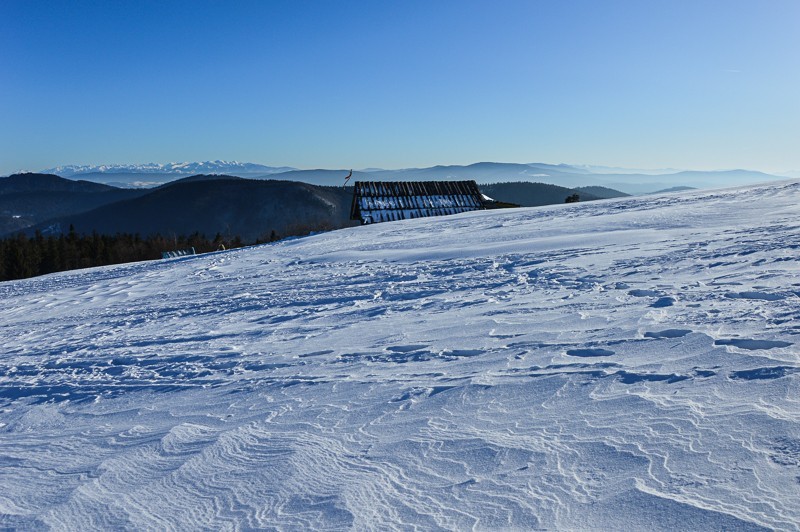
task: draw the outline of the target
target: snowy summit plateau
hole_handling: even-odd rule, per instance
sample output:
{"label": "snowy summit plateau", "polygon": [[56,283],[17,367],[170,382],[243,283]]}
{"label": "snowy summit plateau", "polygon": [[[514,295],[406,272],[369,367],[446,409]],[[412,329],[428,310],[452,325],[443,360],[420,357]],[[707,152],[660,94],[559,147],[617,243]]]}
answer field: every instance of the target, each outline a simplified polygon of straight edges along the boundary
{"label": "snowy summit plateau", "polygon": [[238,528],[337,529],[800,530],[800,182],[786,181],[727,189],[465,214],[356,227],[232,251],[60,273],[0,285],[0,528],[77,530]]}

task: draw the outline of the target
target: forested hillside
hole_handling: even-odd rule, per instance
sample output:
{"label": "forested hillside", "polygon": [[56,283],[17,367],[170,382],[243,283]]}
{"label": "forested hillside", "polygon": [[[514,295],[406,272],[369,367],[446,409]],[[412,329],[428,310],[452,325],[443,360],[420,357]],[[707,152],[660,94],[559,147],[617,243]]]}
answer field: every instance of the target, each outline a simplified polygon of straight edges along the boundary
{"label": "forested hillside", "polygon": [[[240,247],[244,244],[238,236],[229,240],[218,234],[211,239],[197,233],[186,236],[165,236],[158,234],[142,237],[137,234],[126,234],[104,235],[93,233],[89,235],[79,235],[73,228],[65,234],[44,236],[37,232],[35,236],[29,237],[21,233],[15,236],[0,240],[0,281],[19,279],[61,271],[123,263],[159,259],[163,251],[180,250],[191,248],[197,253]],[[279,238],[277,234],[272,234],[272,241]]]}
{"label": "forested hillside", "polygon": [[64,232],[72,225],[78,234],[89,234],[94,231],[103,234],[129,233],[143,235],[188,235],[197,232],[207,236],[219,233],[228,238],[240,237],[244,243],[252,243],[259,239],[268,240],[272,234],[296,235],[348,226],[354,224],[349,219],[352,192],[339,187],[323,187],[296,182],[254,180],[215,176],[203,178],[197,176],[189,180],[172,183],[150,190],[140,197],[106,206],[86,212],[56,218],[32,227],[46,234]]}
{"label": "forested hillside", "polygon": [[577,193],[582,201],[601,199],[590,193],[550,184],[525,182],[508,182],[503,183],[478,185],[484,194],[498,201],[511,203],[526,207],[530,207],[564,203],[567,198]]}
{"label": "forested hillside", "polygon": [[146,194],[147,190],[128,190],[86,181],[75,181],[48,174],[38,174],[28,173],[14,175],[0,179],[0,236],[16,232],[56,217],[67,216],[87,211],[105,205],[128,199],[132,199]]}

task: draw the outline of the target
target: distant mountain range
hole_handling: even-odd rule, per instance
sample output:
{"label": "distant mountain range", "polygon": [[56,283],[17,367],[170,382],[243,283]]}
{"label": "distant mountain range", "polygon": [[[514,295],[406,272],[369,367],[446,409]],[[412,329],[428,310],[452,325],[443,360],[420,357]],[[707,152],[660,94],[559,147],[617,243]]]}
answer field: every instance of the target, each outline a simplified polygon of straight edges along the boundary
{"label": "distant mountain range", "polygon": [[134,164],[94,165],[72,165],[60,166],[44,170],[40,173],[53,174],[69,178],[80,175],[93,174],[162,174],[187,176],[201,174],[225,174],[243,177],[239,174],[260,175],[279,173],[295,169],[290,167],[271,167],[259,164],[217,160],[218,161],[170,163],[163,164],[157,163]]}
{"label": "distant mountain range", "polygon": [[[539,182],[570,188],[599,186],[616,190],[629,194],[639,194],[650,193],[679,186],[698,188],[721,188],[784,179],[784,177],[746,170],[714,171],[686,171],[656,175],[632,173],[595,173],[586,168],[578,168],[566,165],[523,164],[509,163],[488,163],[484,162],[465,166],[437,166],[429,168],[404,170],[387,170],[371,173],[369,178],[377,180],[417,179],[426,180],[451,180],[474,179],[480,184],[517,181]],[[294,172],[288,172],[280,176],[289,176]],[[307,173],[304,178],[312,177]]]}
{"label": "distant mountain range", "polygon": [[[783,179],[787,177],[746,170],[704,171],[680,171],[672,169],[643,170],[583,165],[523,163],[481,162],[469,165],[436,166],[424,168],[410,168],[393,170],[373,168],[354,171],[350,182],[361,180],[389,181],[410,180],[474,180],[481,184],[522,181],[544,183],[569,188],[600,186],[631,194],[642,194],[680,187],[703,188],[721,188]],[[78,179],[128,188],[144,188],[157,186],[185,177],[198,174],[217,174],[256,179],[278,179],[325,186],[341,186],[350,169],[320,169],[302,170],[285,166],[275,167],[252,163],[221,161],[209,162],[127,165],[77,166],[59,166],[42,172],[72,179]]]}

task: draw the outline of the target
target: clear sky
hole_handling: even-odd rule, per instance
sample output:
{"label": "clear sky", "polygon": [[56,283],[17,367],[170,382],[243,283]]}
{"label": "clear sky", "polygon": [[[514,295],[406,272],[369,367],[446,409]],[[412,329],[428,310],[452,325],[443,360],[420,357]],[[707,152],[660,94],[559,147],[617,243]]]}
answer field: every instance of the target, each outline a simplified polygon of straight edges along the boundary
{"label": "clear sky", "polygon": [[631,0],[361,1],[66,1],[0,0],[0,176],[20,169],[37,170],[61,164],[139,163],[225,159],[308,168],[397,168],[483,161],[573,163],[653,168],[800,170],[800,0]]}

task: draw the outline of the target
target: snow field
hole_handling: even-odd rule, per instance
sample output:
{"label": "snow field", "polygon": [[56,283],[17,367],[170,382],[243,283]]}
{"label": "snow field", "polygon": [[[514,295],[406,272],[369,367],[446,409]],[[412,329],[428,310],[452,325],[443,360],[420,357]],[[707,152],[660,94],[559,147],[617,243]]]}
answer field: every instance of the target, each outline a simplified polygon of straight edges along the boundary
{"label": "snow field", "polygon": [[228,252],[64,273],[0,285],[0,527],[70,529],[302,528],[459,529],[800,529],[800,360],[797,355],[800,309],[800,183],[784,182],[734,189],[460,215],[373,225]]}

